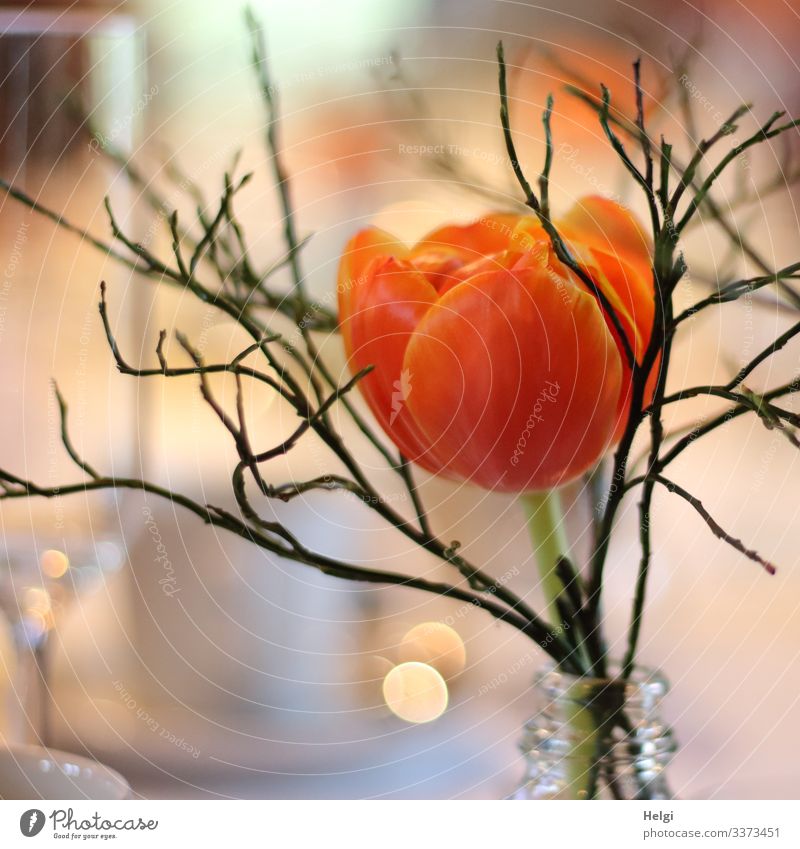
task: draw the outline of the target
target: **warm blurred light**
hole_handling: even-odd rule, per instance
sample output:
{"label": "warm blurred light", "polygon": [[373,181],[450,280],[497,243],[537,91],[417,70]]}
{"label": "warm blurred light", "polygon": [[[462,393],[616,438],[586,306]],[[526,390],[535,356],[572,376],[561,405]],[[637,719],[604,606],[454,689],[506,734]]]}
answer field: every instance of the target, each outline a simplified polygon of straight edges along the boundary
{"label": "warm blurred light", "polygon": [[409,662],[396,666],[387,674],[383,684],[383,693],[386,704],[395,715],[408,722],[415,723],[431,722],[441,716],[448,704],[448,692],[446,683],[438,671],[425,663]]}
{"label": "warm blurred light", "polygon": [[53,579],[57,579],[63,576],[69,570],[69,560],[67,556],[64,552],[55,549],[51,549],[43,552],[41,556],[41,567],[44,574]]}
{"label": "warm blurred light", "polygon": [[24,608],[28,611],[34,611],[44,615],[50,612],[52,605],[50,594],[44,588],[38,587],[29,587],[25,589],[23,596]]}
{"label": "warm blurred light", "polygon": [[39,610],[27,609],[22,619],[22,623],[27,639],[33,644],[37,643],[53,626],[53,618],[49,611],[43,612]]}
{"label": "warm blurred light", "polygon": [[22,595],[22,622],[27,639],[34,644],[46,634],[54,625],[53,599],[48,591],[41,587],[26,587]]}
{"label": "warm blurred light", "polygon": [[419,624],[408,631],[401,642],[398,651],[399,660],[404,663],[416,661],[424,663],[436,669],[445,679],[449,679],[463,671],[466,663],[466,650],[461,638],[455,630],[444,623],[432,621]]}

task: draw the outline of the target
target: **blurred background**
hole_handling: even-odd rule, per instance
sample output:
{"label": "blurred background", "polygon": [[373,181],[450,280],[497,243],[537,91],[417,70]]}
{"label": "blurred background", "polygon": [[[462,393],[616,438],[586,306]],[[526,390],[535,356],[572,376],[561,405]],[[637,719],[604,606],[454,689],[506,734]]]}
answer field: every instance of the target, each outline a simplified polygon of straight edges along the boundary
{"label": "blurred background", "polygon": [[[532,675],[545,658],[528,640],[476,610],[403,589],[348,584],[272,557],[151,496],[123,493],[1,503],[0,740],[35,740],[99,758],[123,773],[141,797],[337,798],[342,797],[497,798],[510,793],[522,774],[521,727],[532,711]],[[641,55],[648,121],[685,153],[744,101],[756,104],[742,130],[780,109],[800,114],[799,14],[783,1],[690,3],[466,0],[254,0],[251,6],[264,23],[300,235],[313,234],[303,258],[312,297],[332,305],[338,253],[352,232],[374,222],[412,241],[443,220],[466,220],[518,200],[498,127],[495,44],[503,38],[512,74],[512,118],[523,158],[536,173],[544,151],[540,117],[548,92],[555,94],[552,207],[564,210],[585,193],[615,197],[639,210],[639,202],[589,109],[563,87],[595,93],[603,81],[621,111],[632,111],[631,62]],[[256,173],[237,205],[257,262],[280,256],[282,222],[264,145],[265,123],[240,2],[141,0],[135,3],[5,3],[0,11],[0,175],[93,236],[109,238],[105,195],[128,233],[165,258],[171,251],[165,213],[146,204],[150,188],[188,216],[202,200],[214,203],[239,150],[238,173]],[[685,453],[673,472],[725,525],[781,568],[772,578],[719,542],[683,501],[658,493],[653,511],[655,558],[640,658],[663,669],[673,686],[664,708],[681,745],[670,773],[679,797],[800,798],[800,768],[790,756],[800,743],[800,573],[797,562],[800,491],[796,448],[752,417],[742,417]],[[108,282],[110,317],[126,359],[154,366],[158,330],[178,327],[212,359],[229,358],[242,347],[239,333],[186,293],[143,279],[7,195],[0,203],[0,352],[1,466],[48,485],[79,479],[61,447],[53,377],[68,403],[74,443],[96,468],[121,476],[140,474],[214,504],[229,505],[234,448],[192,381],[143,381],[117,374],[97,313],[99,281]],[[798,260],[797,139],[760,147],[721,187],[718,198],[731,226],[704,219],[685,240],[690,273],[680,295],[687,307],[720,281]],[[523,594],[538,581],[522,515],[512,499],[420,477],[436,531]],[[354,500],[327,493],[294,501],[284,515],[314,549],[433,578],[447,578],[448,567],[421,553]],[[755,297],[691,322],[678,341],[672,389],[728,378],[797,317]],[[638,557],[636,502],[626,503],[610,561],[606,614],[613,647],[622,651]],[[386,703],[382,681],[400,661],[426,662],[442,673],[437,700],[409,723]],[[754,390],[791,380],[799,366],[791,345],[751,377]],[[247,397],[252,430],[279,431],[282,411],[268,392]],[[304,442],[284,471],[310,478],[327,469],[323,448]],[[573,538],[583,541],[591,507],[576,486],[566,495]],[[693,423],[716,406],[697,400],[672,413],[671,428]],[[133,183],[110,153],[134,160],[145,185]],[[337,339],[323,347],[337,374],[344,362]],[[83,126],[82,111],[90,113],[93,136]]]}

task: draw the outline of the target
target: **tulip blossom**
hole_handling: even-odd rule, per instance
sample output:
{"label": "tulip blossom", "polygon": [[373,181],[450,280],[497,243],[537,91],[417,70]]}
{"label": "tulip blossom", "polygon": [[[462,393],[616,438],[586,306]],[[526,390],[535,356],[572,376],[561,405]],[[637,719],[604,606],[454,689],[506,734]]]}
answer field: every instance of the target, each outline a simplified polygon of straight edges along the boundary
{"label": "tulip blossom", "polygon": [[[566,483],[594,466],[620,435],[630,409],[631,373],[617,332],[592,291],[555,256],[548,237],[533,217],[495,214],[466,225],[439,228],[410,248],[378,228],[363,229],[350,240],[341,259],[338,284],[341,328],[351,371],[374,365],[359,387],[378,422],[406,458],[434,473],[507,492],[541,491]],[[638,360],[648,345],[654,310],[650,243],[631,213],[608,199],[589,196],[556,223],[574,257],[595,282],[613,308]]]}

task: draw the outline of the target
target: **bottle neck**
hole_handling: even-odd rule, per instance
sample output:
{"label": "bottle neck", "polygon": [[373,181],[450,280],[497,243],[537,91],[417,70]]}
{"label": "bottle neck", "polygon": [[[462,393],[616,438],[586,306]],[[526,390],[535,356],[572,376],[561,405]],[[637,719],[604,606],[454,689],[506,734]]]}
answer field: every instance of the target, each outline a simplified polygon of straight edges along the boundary
{"label": "bottle neck", "polygon": [[568,675],[548,664],[537,676],[535,686],[537,712],[526,725],[521,745],[526,761],[526,787],[533,785],[531,798],[670,798],[663,772],[676,747],[670,730],[661,720],[661,705],[668,688],[665,678],[653,669],[637,668],[626,682],[614,677],[599,679]]}

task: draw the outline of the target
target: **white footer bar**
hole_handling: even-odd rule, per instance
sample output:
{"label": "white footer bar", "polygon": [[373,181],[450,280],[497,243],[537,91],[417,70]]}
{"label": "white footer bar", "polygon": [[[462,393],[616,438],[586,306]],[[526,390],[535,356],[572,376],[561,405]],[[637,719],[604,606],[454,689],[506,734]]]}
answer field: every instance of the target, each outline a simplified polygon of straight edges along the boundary
{"label": "white footer bar", "polygon": [[627,849],[638,846],[733,847],[800,847],[800,803],[796,801],[679,801],[667,803],[625,802],[341,801],[134,801],[124,802],[44,801],[0,801],[0,847],[68,844],[187,848],[196,846],[243,847],[309,847],[344,846],[348,849],[432,849],[450,847],[574,847]]}

